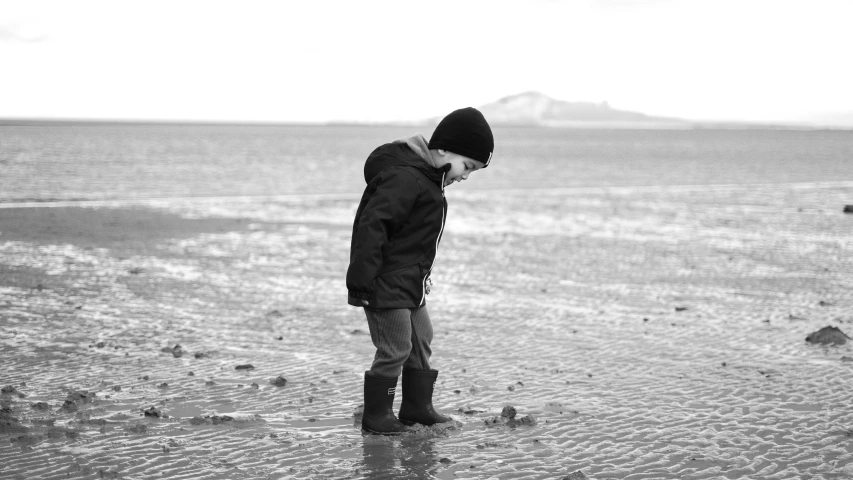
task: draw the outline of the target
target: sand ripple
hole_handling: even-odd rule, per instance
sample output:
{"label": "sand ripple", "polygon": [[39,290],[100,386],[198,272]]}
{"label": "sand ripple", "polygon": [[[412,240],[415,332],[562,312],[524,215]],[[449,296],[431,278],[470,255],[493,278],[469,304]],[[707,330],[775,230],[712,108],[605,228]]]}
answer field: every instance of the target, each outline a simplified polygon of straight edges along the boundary
{"label": "sand ripple", "polygon": [[[429,306],[435,329],[434,366],[441,370],[434,403],[456,420],[452,428],[432,428],[399,438],[363,436],[358,425],[362,375],[373,353],[362,312],[345,305],[343,280],[348,254],[352,199],[231,199],[150,203],[145,209],[169,219],[176,215],[197,220],[191,233],[152,235],[133,245],[100,242],[97,220],[121,205],[73,213],[93,230],[91,238],[38,240],[0,237],[0,355],[3,359],[0,401],[0,478],[560,478],[579,470],[594,479],[684,478],[853,478],[853,411],[850,406],[853,346],[809,346],[804,336],[828,324],[853,334],[853,261],[849,217],[839,210],[853,186],[817,184],[675,188],[486,193],[450,192],[450,219],[436,265]],[[488,424],[509,404],[536,423]],[[224,230],[203,227],[210,217],[250,219]]]}

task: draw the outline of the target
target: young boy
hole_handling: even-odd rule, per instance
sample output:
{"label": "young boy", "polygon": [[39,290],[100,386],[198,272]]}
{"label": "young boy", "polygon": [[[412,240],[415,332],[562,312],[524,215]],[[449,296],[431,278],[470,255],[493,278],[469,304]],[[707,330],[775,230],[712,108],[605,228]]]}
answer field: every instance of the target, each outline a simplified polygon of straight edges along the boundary
{"label": "young boy", "polygon": [[[432,405],[432,396],[438,371],[431,369],[429,362],[433,332],[425,301],[431,285],[430,275],[444,226],[447,208],[444,192],[445,186],[468,179],[471,173],[489,165],[494,147],[492,132],[482,113],[469,107],[453,111],[438,124],[429,142],[421,134],[377,147],[366,160],[364,174],[367,185],[356,213],[353,228],[350,259],[346,280],[349,305],[364,307],[372,341],[377,350],[370,370],[365,372],[362,428],[372,433],[399,434],[415,423],[427,425],[453,420],[435,411]],[[402,374],[402,400],[398,420],[392,408],[398,378]]]}

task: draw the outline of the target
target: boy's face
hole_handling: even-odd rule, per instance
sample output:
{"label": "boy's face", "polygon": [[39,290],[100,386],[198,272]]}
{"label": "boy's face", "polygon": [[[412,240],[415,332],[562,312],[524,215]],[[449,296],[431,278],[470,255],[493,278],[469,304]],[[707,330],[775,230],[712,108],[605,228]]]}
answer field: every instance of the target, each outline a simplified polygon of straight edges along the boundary
{"label": "boy's face", "polygon": [[464,156],[447,151],[445,151],[442,158],[451,165],[451,169],[446,173],[444,185],[448,186],[456,182],[460,182],[467,179],[470,174],[484,167],[484,163]]}

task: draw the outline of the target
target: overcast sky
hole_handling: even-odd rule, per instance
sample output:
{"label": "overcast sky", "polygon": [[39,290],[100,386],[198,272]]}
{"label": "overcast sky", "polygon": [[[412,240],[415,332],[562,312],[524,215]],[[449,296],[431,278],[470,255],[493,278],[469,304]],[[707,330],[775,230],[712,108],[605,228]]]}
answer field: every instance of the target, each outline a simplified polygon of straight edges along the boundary
{"label": "overcast sky", "polygon": [[0,117],[174,119],[257,121],[374,121],[416,119],[443,115],[458,107],[480,105],[531,89],[565,101],[608,101],[613,108],[701,120],[802,121],[830,114],[853,114],[853,64],[850,60],[853,41],[853,0],[664,0],[372,1],[368,0],[230,1],[75,1],[0,0]]}

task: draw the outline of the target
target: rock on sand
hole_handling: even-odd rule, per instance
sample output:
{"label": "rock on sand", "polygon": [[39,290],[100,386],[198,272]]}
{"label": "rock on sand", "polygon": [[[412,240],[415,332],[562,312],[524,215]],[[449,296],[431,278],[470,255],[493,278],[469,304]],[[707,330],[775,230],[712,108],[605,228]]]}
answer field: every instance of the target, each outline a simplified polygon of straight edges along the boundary
{"label": "rock on sand", "polygon": [[806,342],[827,345],[843,345],[851,338],[848,336],[837,327],[828,326],[820,329],[820,330],[813,332],[806,337]]}
{"label": "rock on sand", "polygon": [[161,418],[165,418],[166,416],[162,414],[161,410],[153,406],[148,409],[144,410],[144,416],[147,417]]}

